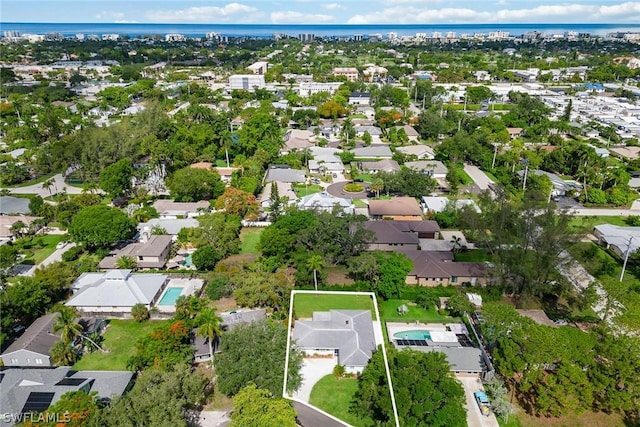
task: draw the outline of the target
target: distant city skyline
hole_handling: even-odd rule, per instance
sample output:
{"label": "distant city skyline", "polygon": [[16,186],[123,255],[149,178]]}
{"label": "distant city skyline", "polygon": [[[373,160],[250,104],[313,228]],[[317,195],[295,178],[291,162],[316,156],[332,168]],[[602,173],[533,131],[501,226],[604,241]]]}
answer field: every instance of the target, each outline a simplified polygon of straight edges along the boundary
{"label": "distant city skyline", "polygon": [[542,24],[565,23],[590,23],[635,24],[640,23],[640,2],[626,2],[610,0],[576,0],[562,3],[552,0],[376,0],[365,1],[301,0],[277,1],[256,0],[220,1],[196,1],[100,0],[96,1],[56,0],[3,0],[0,9],[2,22],[100,23],[271,24],[346,24],[358,25],[381,24],[423,24],[538,23]]}

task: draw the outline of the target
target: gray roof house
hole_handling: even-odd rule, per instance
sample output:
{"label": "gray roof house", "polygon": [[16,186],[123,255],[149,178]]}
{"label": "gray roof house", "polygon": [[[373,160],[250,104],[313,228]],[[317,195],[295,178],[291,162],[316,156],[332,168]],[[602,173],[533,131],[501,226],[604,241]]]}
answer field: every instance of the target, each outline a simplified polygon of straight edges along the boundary
{"label": "gray roof house", "polygon": [[105,317],[114,316],[122,317],[130,314],[132,307],[137,304],[142,304],[148,308],[152,307],[157,301],[168,281],[167,275],[158,274],[132,274],[130,270],[111,270],[105,273],[84,273],[76,279],[72,286],[74,294],[65,305],[75,307],[82,313],[86,315],[101,315]]}
{"label": "gray roof house", "polygon": [[337,356],[339,364],[345,366],[347,372],[362,372],[375,350],[376,344],[370,310],[331,310],[327,312],[314,312],[312,320],[296,320],[292,337],[296,342],[296,346],[308,354],[330,351]]}
{"label": "gray roof house", "polygon": [[56,342],[60,340],[60,335],[53,332],[53,323],[60,313],[52,313],[40,317],[33,322],[16,341],[13,342],[0,356],[5,366],[29,366],[40,367],[53,365],[50,359],[50,350]]}
{"label": "gray roof house", "polygon": [[[5,414],[19,414],[33,412],[42,412],[58,401],[63,394],[74,391],[97,392],[99,400],[108,400],[122,395],[130,385],[134,372],[120,371],[75,371],[68,367],[46,368],[4,368],[0,373],[0,378],[2,389],[0,396],[0,407]],[[0,417],[0,425],[5,426],[12,425],[16,422],[8,417]],[[61,414],[59,419],[63,419]]]}
{"label": "gray roof house", "polygon": [[376,173],[381,171],[388,172],[395,172],[400,170],[400,166],[395,160],[389,159],[382,159],[384,160],[372,161],[365,161],[357,162],[358,167],[361,171],[365,171],[371,173]]}
{"label": "gray roof house", "polygon": [[27,215],[31,213],[29,208],[29,204],[30,200],[27,198],[21,198],[10,196],[0,196],[0,215]]}
{"label": "gray roof house", "polygon": [[118,259],[124,256],[132,257],[136,260],[138,268],[152,268],[156,269],[163,268],[167,262],[169,257],[172,244],[172,236],[168,235],[150,235],[145,242],[133,243],[126,246],[124,248],[113,251],[106,257],[100,261],[99,266],[102,269],[114,269]]}
{"label": "gray roof house", "polygon": [[608,224],[602,224],[594,227],[594,234],[598,239],[601,244],[610,249],[619,257],[624,260],[628,251],[631,254],[640,249],[640,227],[626,226],[619,226]]}
{"label": "gray roof house", "polygon": [[391,159],[393,155],[388,145],[376,145],[372,144],[372,145],[365,147],[356,148],[352,150],[353,153],[356,158],[363,158],[386,159]]}
{"label": "gray roof house", "polygon": [[425,161],[405,162],[405,166],[411,169],[417,170],[429,175],[435,179],[445,179],[448,172],[448,169],[442,162],[434,160]]}
{"label": "gray roof house", "polygon": [[160,199],[154,202],[153,206],[157,211],[161,218],[167,218],[188,217],[197,216],[200,212],[209,210],[211,206],[208,201],[189,202],[176,202],[172,200]]}
{"label": "gray roof house", "polygon": [[306,181],[306,177],[305,176],[306,172],[302,170],[293,169],[289,167],[275,166],[271,166],[267,171],[264,178],[263,183],[272,181],[288,183],[302,183]]}

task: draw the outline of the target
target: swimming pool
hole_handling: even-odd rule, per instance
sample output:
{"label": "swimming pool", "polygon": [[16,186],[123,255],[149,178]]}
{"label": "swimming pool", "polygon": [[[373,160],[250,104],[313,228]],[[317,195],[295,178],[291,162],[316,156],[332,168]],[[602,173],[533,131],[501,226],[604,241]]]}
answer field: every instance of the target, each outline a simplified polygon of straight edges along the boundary
{"label": "swimming pool", "polygon": [[192,258],[192,254],[188,254],[185,258],[183,264],[186,267],[190,267],[193,265]]}
{"label": "swimming pool", "polygon": [[431,336],[428,330],[410,330],[406,331],[398,332],[394,334],[394,338],[398,339],[411,340],[430,340]]}
{"label": "swimming pool", "polygon": [[167,289],[158,304],[159,305],[174,305],[177,299],[181,294],[184,288],[180,287],[172,287]]}

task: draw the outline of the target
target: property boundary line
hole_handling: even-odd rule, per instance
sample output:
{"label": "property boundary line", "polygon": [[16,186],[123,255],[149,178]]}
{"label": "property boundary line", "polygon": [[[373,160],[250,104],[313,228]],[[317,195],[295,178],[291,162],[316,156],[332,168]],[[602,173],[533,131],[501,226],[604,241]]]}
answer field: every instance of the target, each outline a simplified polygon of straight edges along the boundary
{"label": "property boundary line", "polygon": [[[296,294],[336,295],[351,295],[368,296],[372,298],[377,321],[382,329],[383,327],[378,308],[377,299],[375,293],[371,292],[343,291],[325,291],[303,290],[292,290],[290,297],[290,303],[285,364],[284,380],[283,387],[283,398],[298,402],[306,405],[346,425],[350,425],[310,404],[288,396],[287,391],[288,370],[291,341],[291,333],[293,317],[293,312],[294,298]],[[383,333],[382,347],[383,357],[389,389],[394,417],[396,427],[400,427],[399,419],[395,397],[389,366],[387,354],[386,345]]]}

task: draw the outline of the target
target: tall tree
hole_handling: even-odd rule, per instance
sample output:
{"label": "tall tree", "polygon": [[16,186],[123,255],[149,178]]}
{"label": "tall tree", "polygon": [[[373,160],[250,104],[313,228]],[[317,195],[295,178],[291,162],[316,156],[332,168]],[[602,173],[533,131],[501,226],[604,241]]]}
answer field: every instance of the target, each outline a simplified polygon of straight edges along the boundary
{"label": "tall tree", "polygon": [[214,351],[215,351],[213,343],[222,333],[221,323],[222,319],[220,317],[216,316],[215,309],[209,308],[202,311],[196,319],[196,324],[198,325],[197,332],[198,335],[204,337],[208,342],[211,359],[211,366],[213,369],[214,363]]}
{"label": "tall tree", "polygon": [[73,218],[69,227],[69,233],[74,241],[94,247],[107,247],[120,240],[131,238],[135,232],[135,226],[132,221],[125,213],[118,209],[102,205],[97,205],[81,209]]}
{"label": "tall tree", "polygon": [[133,168],[130,159],[122,159],[104,168],[100,173],[100,179],[99,183],[101,188],[113,198],[116,198],[129,193],[131,189],[132,184]]}
{"label": "tall tree", "polygon": [[225,191],[225,185],[222,181],[219,174],[214,170],[209,170],[198,168],[185,167],[174,172],[167,181],[167,185],[173,197],[179,201],[194,201],[216,199]]}
{"label": "tall tree", "polygon": [[314,285],[316,293],[318,289],[318,283],[317,276],[318,270],[321,270],[325,265],[324,260],[322,256],[318,254],[312,254],[307,260],[307,267],[313,271]]}

